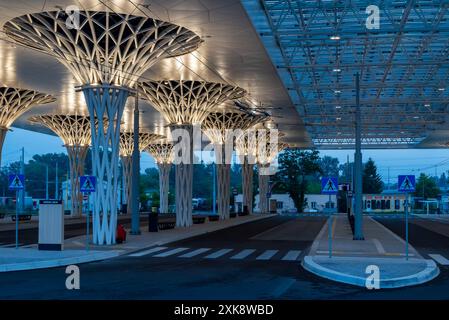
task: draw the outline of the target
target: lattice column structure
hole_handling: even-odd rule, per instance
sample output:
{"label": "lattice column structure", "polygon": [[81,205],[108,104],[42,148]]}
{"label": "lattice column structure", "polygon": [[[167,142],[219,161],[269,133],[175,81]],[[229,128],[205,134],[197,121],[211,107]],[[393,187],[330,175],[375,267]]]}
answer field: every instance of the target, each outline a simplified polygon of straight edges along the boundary
{"label": "lattice column structure", "polygon": [[260,122],[266,118],[265,116],[257,116],[252,114],[236,112],[211,112],[206,118],[202,125],[203,130],[205,134],[214,145],[217,167],[218,197],[218,213],[222,219],[228,219],[230,215],[230,173],[232,154],[234,147],[234,139],[238,140],[240,136],[244,134],[245,130]]}
{"label": "lattice column structure", "polygon": [[167,141],[162,142],[150,144],[146,150],[152,155],[156,162],[159,170],[159,180],[160,202],[160,207],[159,209],[160,213],[169,213],[169,201],[168,197],[169,189],[169,176],[173,160],[173,144]]}
{"label": "lattice column structure", "polygon": [[[177,220],[176,225],[179,227],[184,227],[192,225],[192,175],[193,165],[185,162],[193,160],[193,147],[192,126],[203,122],[207,116],[215,107],[229,99],[237,99],[244,96],[245,91],[241,88],[225,84],[201,81],[181,80],[172,80],[164,81],[150,81],[139,84],[139,91],[158,111],[162,113],[166,120],[170,125],[172,132],[172,137],[177,143],[174,147],[174,160],[176,172],[176,208]],[[186,137],[178,142],[180,135],[174,133],[176,129],[183,129],[191,137]],[[187,155],[180,150],[180,145],[191,154]],[[181,156],[185,156],[183,160]]]}
{"label": "lattice column structure", "polygon": [[53,96],[32,90],[9,87],[0,87],[0,166],[1,164],[1,153],[4,141],[8,130],[15,120],[35,105],[51,103],[57,100]]}
{"label": "lattice column structure", "polygon": [[[125,196],[124,203],[128,203],[131,198],[132,194],[131,190],[132,188],[132,156],[134,148],[134,136],[133,132],[120,132],[120,156],[122,161]],[[165,137],[154,133],[145,132],[141,132],[139,135],[139,151],[141,152],[148,148],[149,145],[155,141]],[[127,213],[130,214],[131,212],[131,206],[128,205],[127,209]]]}
{"label": "lattice column structure", "polygon": [[89,117],[78,115],[70,115],[54,114],[52,115],[41,115],[30,118],[31,123],[36,123],[43,124],[58,135],[63,142],[67,150],[69,160],[70,172],[71,213],[72,216],[81,216],[82,210],[82,195],[80,191],[79,178],[80,176],[84,175],[84,168],[85,160],[91,141],[91,123]]}
{"label": "lattice column structure", "polygon": [[[127,98],[138,79],[145,71],[161,59],[187,53],[196,49],[202,41],[196,34],[180,26],[151,18],[111,12],[81,10],[77,12],[79,20],[76,26],[66,23],[67,17],[63,11],[49,11],[24,15],[8,21],[4,26],[5,33],[17,42],[46,52],[54,56],[70,70],[80,85],[85,97],[91,119],[99,118],[98,130],[92,123],[92,151],[93,173],[98,179],[98,187],[94,195],[93,244],[114,244],[117,219],[117,207],[119,144],[120,124]],[[109,119],[108,126],[103,127],[103,118]]]}
{"label": "lattice column structure", "polygon": [[253,212],[253,171],[254,164],[256,163],[257,139],[255,129],[250,129],[245,131],[245,132],[240,138],[236,140],[236,150],[241,160],[240,160],[242,168],[242,184],[243,198],[242,200],[243,206],[247,206],[249,214]]}
{"label": "lattice column structure", "polygon": [[[259,185],[259,207],[260,213],[268,213],[268,199],[267,195],[270,191],[269,185],[270,175],[275,172],[270,167],[273,161],[281,151],[289,146],[285,143],[281,142],[275,143],[277,144],[268,142],[265,147],[266,149],[258,159]],[[261,146],[258,146],[260,152]]]}

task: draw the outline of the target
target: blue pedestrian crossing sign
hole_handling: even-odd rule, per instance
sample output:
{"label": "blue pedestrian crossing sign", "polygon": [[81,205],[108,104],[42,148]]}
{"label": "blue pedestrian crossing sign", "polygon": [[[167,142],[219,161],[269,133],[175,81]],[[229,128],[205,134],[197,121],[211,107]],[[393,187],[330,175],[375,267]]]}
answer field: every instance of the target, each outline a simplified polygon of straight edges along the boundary
{"label": "blue pedestrian crossing sign", "polygon": [[80,190],[82,193],[86,193],[95,192],[96,188],[96,177],[94,176],[81,176],[80,179]]}
{"label": "blue pedestrian crossing sign", "polygon": [[330,195],[337,194],[338,192],[338,178],[336,177],[323,177],[321,180],[321,193]]}
{"label": "blue pedestrian crossing sign", "polygon": [[8,178],[8,186],[9,190],[23,190],[24,188],[24,175],[18,174],[10,174]]}
{"label": "blue pedestrian crossing sign", "polygon": [[416,183],[415,182],[415,176],[413,175],[399,175],[398,178],[398,191],[401,192],[414,192]]}

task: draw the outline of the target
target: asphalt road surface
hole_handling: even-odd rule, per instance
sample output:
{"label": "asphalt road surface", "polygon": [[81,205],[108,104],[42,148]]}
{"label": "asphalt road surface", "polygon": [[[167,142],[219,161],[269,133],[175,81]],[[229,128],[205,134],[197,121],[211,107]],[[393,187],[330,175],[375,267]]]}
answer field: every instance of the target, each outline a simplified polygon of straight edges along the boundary
{"label": "asphalt road surface", "polygon": [[[366,289],[334,282],[316,276],[304,270],[300,265],[300,261],[310,247],[315,237],[326,221],[326,217],[303,217],[299,218],[280,216],[253,222],[178,242],[162,247],[154,247],[126,256],[122,256],[114,259],[80,265],[81,283],[81,290],[67,290],[65,286],[66,277],[65,268],[17,272],[0,274],[0,299],[178,299],[182,300],[235,299],[449,299],[449,274],[448,267],[440,266],[441,274],[438,278],[424,285],[399,289],[370,291]],[[410,241],[424,256],[428,253],[437,253],[449,257],[448,247],[449,238],[442,235],[445,230],[431,231],[429,226],[424,227],[420,225],[421,221],[414,221],[410,229]],[[388,218],[378,220],[400,236],[404,222],[399,218]],[[436,228],[441,226],[436,221]]]}

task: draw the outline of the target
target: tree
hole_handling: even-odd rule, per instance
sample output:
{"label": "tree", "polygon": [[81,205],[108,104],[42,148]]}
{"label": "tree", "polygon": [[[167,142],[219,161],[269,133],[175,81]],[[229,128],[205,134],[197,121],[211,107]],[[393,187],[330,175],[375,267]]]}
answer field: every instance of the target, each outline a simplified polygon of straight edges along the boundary
{"label": "tree", "polygon": [[417,181],[415,190],[414,195],[418,197],[422,197],[425,199],[431,198],[435,198],[439,195],[440,191],[440,190],[436,184],[434,179],[427,175],[423,173],[421,173]]}
{"label": "tree", "polygon": [[305,206],[305,194],[307,191],[309,181],[314,179],[313,174],[322,173],[319,162],[319,152],[315,150],[313,151],[302,151],[298,149],[288,149],[279,155],[279,169],[274,178],[282,185],[293,201],[298,212],[302,212]]}
{"label": "tree", "polygon": [[336,158],[329,156],[323,156],[319,161],[319,163],[321,170],[323,176],[336,177],[338,177],[339,173],[339,162],[338,158]]}
{"label": "tree", "polygon": [[365,165],[363,171],[363,183],[362,181],[363,189],[363,193],[368,194],[378,194],[382,192],[383,190],[383,183],[381,177],[377,172],[377,168],[374,162],[370,157],[366,164]]}

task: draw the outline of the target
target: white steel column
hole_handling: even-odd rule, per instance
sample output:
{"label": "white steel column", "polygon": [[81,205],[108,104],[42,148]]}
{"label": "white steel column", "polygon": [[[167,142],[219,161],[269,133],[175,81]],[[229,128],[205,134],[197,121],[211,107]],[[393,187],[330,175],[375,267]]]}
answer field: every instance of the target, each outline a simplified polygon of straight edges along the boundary
{"label": "white steel column", "polygon": [[[171,125],[172,135],[174,145],[175,157],[175,166],[176,212],[176,227],[188,227],[193,224],[192,217],[192,200],[193,178],[193,125],[187,124],[182,125]],[[182,134],[182,136],[176,134],[175,130]],[[184,140],[188,138],[188,142]]]}
{"label": "white steel column", "polygon": [[[117,219],[117,203],[119,176],[118,164],[119,158],[120,125],[125,105],[129,92],[127,88],[113,86],[104,84],[99,86],[85,86],[81,88],[84,94],[87,105],[91,118],[92,142],[92,164],[93,174],[97,179],[97,188],[94,194],[93,227],[93,243],[100,245],[106,244],[110,245],[115,243]],[[98,127],[95,126],[95,117],[98,121]],[[108,120],[107,126],[104,123],[104,117]]]}
{"label": "white steel column", "polygon": [[82,213],[82,202],[83,196],[80,190],[80,181],[79,177],[84,175],[84,165],[89,146],[75,145],[73,146],[66,146],[67,151],[69,160],[70,172],[70,178],[71,200],[71,215],[75,217],[80,217]]}
{"label": "white steel column", "polygon": [[224,220],[230,218],[230,163],[227,161],[225,153],[226,152],[224,144],[216,146],[215,152],[217,163],[216,167],[217,171],[217,187],[218,200],[217,198],[218,206],[218,212],[220,219]]}
{"label": "white steel column", "polygon": [[169,163],[158,163],[159,175],[159,181],[160,203],[160,213],[168,213],[169,211],[169,201],[168,197],[169,189],[169,176],[171,168],[171,164]]}

